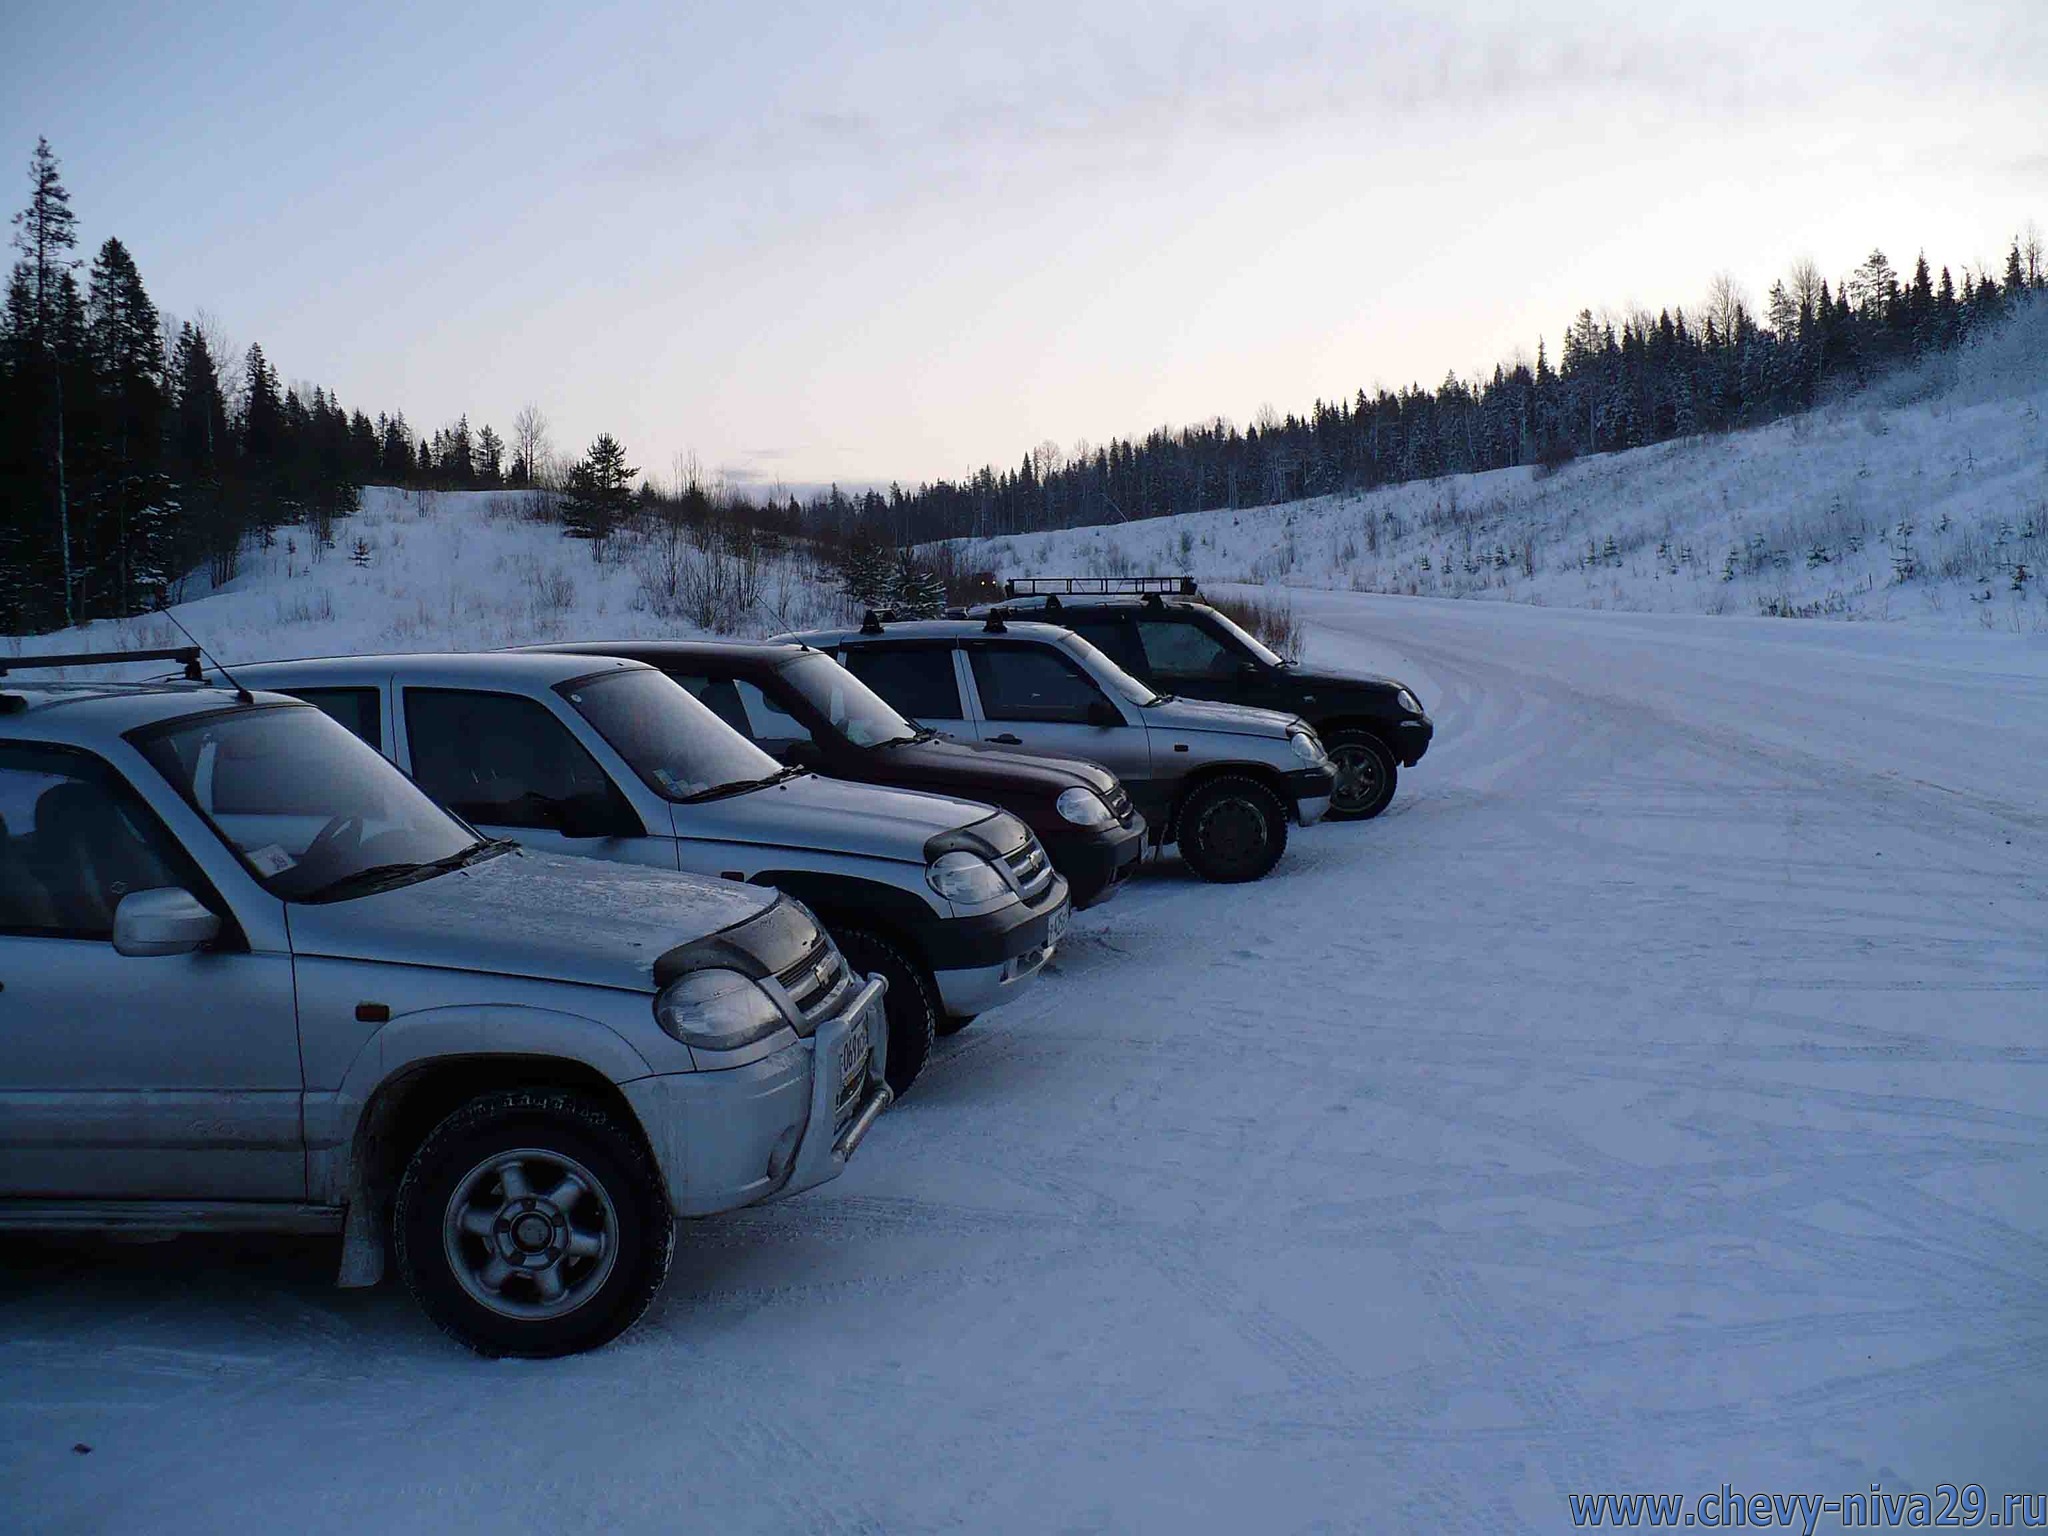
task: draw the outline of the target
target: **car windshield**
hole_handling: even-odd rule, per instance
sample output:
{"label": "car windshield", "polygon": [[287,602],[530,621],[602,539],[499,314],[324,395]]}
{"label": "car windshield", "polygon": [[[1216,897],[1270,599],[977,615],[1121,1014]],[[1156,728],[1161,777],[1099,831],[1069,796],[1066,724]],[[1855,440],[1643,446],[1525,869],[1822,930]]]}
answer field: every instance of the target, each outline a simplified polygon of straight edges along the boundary
{"label": "car windshield", "polygon": [[782,669],[782,676],[833,728],[855,746],[866,747],[914,739],[919,728],[832,659],[818,652],[795,660]]}
{"label": "car windshield", "polygon": [[787,775],[787,771],[766,753],[738,733],[663,672],[635,667],[561,685],[557,690],[651,789],[668,799],[680,801],[756,787]]}
{"label": "car windshield", "polygon": [[1212,609],[1210,615],[1213,623],[1220,627],[1246,649],[1268,666],[1281,667],[1289,665],[1285,660],[1221,611]]}
{"label": "car windshield", "polygon": [[260,706],[173,723],[136,740],[144,757],[209,823],[268,892],[288,902],[336,900],[429,877],[497,851],[436,804],[382,756],[315,707]]}
{"label": "car windshield", "polygon": [[1128,673],[1090,642],[1070,631],[1059,642],[1082,663],[1095,680],[1135,705],[1146,706],[1161,702],[1165,697]]}

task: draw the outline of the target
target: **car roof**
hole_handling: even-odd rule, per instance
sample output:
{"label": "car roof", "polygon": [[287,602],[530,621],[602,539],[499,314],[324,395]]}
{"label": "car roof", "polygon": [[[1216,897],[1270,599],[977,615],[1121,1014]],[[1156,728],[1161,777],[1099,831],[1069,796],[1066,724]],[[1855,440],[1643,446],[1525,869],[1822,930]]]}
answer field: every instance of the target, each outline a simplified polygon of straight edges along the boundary
{"label": "car roof", "polygon": [[614,656],[644,661],[654,665],[680,661],[714,662],[763,668],[775,668],[801,656],[816,653],[816,648],[794,641],[755,642],[735,641],[630,640],[613,642],[584,641],[555,643],[519,648],[521,652],[533,651],[553,654],[587,656]]}
{"label": "car roof", "polygon": [[962,639],[1006,637],[1050,644],[1061,644],[1070,638],[1068,631],[1056,624],[1027,622],[1009,623],[999,630],[990,630],[982,619],[937,619],[886,622],[878,633],[853,626],[838,629],[810,631],[787,637],[820,647],[844,643],[869,644],[893,640]]}
{"label": "car roof", "polygon": [[[187,716],[205,714],[236,707],[239,695],[225,687],[206,682],[172,681],[125,683],[98,681],[38,683],[14,686],[0,679],[0,739],[86,744],[118,737],[137,728]],[[282,695],[253,693],[253,704],[297,706],[300,702]]]}
{"label": "car roof", "polygon": [[412,684],[546,688],[608,670],[646,670],[644,663],[615,656],[522,651],[493,652],[407,653],[305,659],[235,666],[235,676],[246,682],[259,679],[263,686],[277,688],[365,685],[389,678]]}

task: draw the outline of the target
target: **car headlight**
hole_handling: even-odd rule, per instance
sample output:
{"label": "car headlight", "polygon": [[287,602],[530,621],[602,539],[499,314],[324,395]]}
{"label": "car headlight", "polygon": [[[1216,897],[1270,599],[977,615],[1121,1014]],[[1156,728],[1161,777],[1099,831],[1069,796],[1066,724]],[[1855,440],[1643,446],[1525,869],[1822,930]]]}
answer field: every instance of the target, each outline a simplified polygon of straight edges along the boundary
{"label": "car headlight", "polygon": [[1410,713],[1418,715],[1424,713],[1423,708],[1413,693],[1404,687],[1397,690],[1397,702],[1402,708]]}
{"label": "car headlight", "polygon": [[688,973],[663,989],[655,1000],[656,1019],[664,1031],[688,1046],[728,1051],[752,1044],[788,1026],[788,1020],[767,993],[749,977],[729,969],[711,968]]}
{"label": "car headlight", "polygon": [[1056,798],[1056,809],[1061,818],[1068,822],[1082,827],[1097,828],[1114,824],[1115,818],[1099,795],[1091,789],[1077,786],[1066,789]]}
{"label": "car headlight", "polygon": [[1009,887],[1001,874],[985,859],[967,851],[957,850],[942,855],[928,866],[926,876],[928,883],[935,892],[949,901],[964,905],[974,905],[994,900],[1009,892]]}
{"label": "car headlight", "polygon": [[1323,760],[1324,754],[1322,747],[1313,735],[1303,731],[1297,730],[1289,733],[1288,743],[1294,754],[1304,762],[1313,764]]}

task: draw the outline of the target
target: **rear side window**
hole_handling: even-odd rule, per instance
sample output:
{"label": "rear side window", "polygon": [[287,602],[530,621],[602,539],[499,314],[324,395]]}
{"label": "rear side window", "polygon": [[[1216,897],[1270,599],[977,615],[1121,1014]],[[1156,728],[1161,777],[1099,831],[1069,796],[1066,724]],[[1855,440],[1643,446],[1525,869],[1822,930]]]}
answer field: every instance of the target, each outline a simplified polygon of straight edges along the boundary
{"label": "rear side window", "polygon": [[407,688],[403,699],[415,783],[465,818],[481,825],[553,829],[559,825],[559,808],[565,801],[607,798],[616,793],[609,778],[591,755],[544,705],[522,696],[474,691]]}
{"label": "rear side window", "polygon": [[114,910],[127,893],[180,885],[197,893],[205,888],[182,851],[131,788],[107,765],[83,754],[26,746],[0,746],[0,933],[104,940],[111,936]]}
{"label": "rear side window", "polygon": [[1100,692],[1073,662],[1049,647],[975,646],[968,650],[985,719],[1023,722],[1087,724],[1089,707],[1103,697]]}
{"label": "rear side window", "polygon": [[319,709],[373,748],[382,749],[379,690],[372,688],[347,687],[290,690],[294,696]]}
{"label": "rear side window", "polygon": [[1088,641],[1121,667],[1140,672],[1145,671],[1145,657],[1139,652],[1128,624],[1119,618],[1085,620],[1069,623],[1065,626]]}
{"label": "rear side window", "polygon": [[844,666],[908,719],[926,724],[964,721],[951,645],[916,648],[876,646],[851,647],[844,655]]}

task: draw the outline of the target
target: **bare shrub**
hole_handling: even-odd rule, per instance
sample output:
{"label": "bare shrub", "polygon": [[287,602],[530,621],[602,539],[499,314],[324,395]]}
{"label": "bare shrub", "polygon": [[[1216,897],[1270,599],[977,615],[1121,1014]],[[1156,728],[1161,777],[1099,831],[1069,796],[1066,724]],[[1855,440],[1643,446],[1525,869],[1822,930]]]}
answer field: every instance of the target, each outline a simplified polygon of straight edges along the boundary
{"label": "bare shrub", "polygon": [[1305,642],[1305,626],[1295,613],[1289,598],[1283,593],[1242,598],[1207,595],[1205,601],[1250,632],[1283,657],[1293,659],[1301,655]]}

